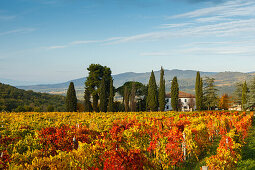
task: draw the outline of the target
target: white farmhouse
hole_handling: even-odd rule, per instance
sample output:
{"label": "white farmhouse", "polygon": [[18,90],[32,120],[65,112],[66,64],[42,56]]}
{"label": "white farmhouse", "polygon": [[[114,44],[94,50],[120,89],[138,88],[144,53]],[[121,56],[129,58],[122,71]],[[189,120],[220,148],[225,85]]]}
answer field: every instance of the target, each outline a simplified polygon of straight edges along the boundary
{"label": "white farmhouse", "polygon": [[[181,111],[191,111],[195,109],[195,96],[191,94],[180,91],[179,92],[179,107]],[[172,94],[168,93],[166,95],[166,100],[165,111],[168,111],[172,110],[171,103],[171,95]]]}

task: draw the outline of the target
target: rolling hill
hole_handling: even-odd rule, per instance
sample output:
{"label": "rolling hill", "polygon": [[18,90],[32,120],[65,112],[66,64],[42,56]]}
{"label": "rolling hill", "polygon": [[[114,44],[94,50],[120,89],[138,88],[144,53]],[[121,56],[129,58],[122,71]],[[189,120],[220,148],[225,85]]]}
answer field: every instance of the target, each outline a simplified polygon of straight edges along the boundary
{"label": "rolling hill", "polygon": [[30,90],[26,91],[12,86],[0,83],[0,111],[21,111],[19,112],[26,111],[47,111],[48,106],[49,107],[53,107],[52,111],[53,110],[58,111],[65,111],[65,96],[47,94],[45,93],[34,92]]}
{"label": "rolling hill", "polygon": [[[219,90],[219,94],[226,93],[231,93],[234,91],[234,87],[235,83],[246,80],[250,80],[255,74],[254,72],[247,73],[235,72],[200,72],[202,77],[206,77],[206,76],[215,78],[215,83]],[[84,88],[84,82],[86,81],[86,77],[72,80],[63,83],[55,84],[36,85],[28,86],[16,86],[19,88],[27,90],[32,90],[38,92],[45,92],[53,94],[60,94],[65,95],[67,89],[71,81],[74,82],[77,93],[78,98],[81,99],[83,98]],[[170,83],[174,76],[177,76],[180,88],[180,90],[191,93],[194,93],[195,80],[197,71],[193,70],[179,70],[176,69],[172,70],[165,70],[166,87],[166,91],[170,91]],[[118,87],[122,85],[128,81],[137,81],[147,85],[151,73],[149,72],[141,73],[127,72],[122,74],[113,75],[114,83],[114,87]],[[160,71],[155,71],[156,81],[159,83]]]}

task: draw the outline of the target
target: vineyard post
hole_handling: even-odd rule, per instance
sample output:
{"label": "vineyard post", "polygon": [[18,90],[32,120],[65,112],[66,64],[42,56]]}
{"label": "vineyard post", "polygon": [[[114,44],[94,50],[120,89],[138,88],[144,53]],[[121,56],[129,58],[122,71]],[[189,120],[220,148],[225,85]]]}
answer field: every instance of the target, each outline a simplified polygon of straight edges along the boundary
{"label": "vineyard post", "polygon": [[208,170],[209,169],[208,166],[202,166],[202,170]]}
{"label": "vineyard post", "polygon": [[186,135],[185,137],[185,132],[183,130],[183,138],[184,140],[182,144],[183,152],[184,157],[184,161],[186,161],[186,145],[185,141]]}

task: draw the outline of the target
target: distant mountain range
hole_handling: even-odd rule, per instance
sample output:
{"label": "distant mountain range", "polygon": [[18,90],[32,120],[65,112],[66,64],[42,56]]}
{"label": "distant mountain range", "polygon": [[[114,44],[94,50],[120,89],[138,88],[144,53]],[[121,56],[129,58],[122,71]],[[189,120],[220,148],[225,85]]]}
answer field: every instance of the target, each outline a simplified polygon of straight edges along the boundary
{"label": "distant mountain range", "polygon": [[[236,72],[200,72],[202,77],[206,77],[206,76],[215,78],[215,83],[219,90],[219,94],[226,93],[232,93],[234,90],[234,85],[238,82],[244,81],[245,80],[249,81],[255,74],[255,72],[246,73]],[[86,77],[72,80],[63,83],[55,84],[32,85],[30,86],[16,86],[19,88],[27,90],[32,90],[38,92],[45,92],[54,94],[58,94],[65,95],[70,82],[74,82],[77,93],[78,98],[82,99],[84,92],[84,82],[86,81]],[[194,93],[195,80],[197,71],[193,70],[179,70],[176,69],[172,70],[165,70],[166,87],[166,91],[170,91],[170,82],[174,76],[177,76],[180,88],[180,90],[190,93]],[[151,73],[149,72],[141,73],[127,72],[122,74],[113,75],[114,83],[114,87],[118,87],[122,85],[128,81],[137,81],[147,85]],[[156,81],[159,83],[160,71],[155,71]]]}

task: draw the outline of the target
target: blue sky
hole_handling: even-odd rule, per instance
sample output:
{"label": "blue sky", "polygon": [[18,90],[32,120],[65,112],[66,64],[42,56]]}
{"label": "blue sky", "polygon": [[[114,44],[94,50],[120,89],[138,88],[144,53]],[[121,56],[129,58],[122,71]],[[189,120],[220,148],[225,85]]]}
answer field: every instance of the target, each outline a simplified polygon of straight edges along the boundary
{"label": "blue sky", "polygon": [[148,72],[152,70],[159,70],[162,65],[166,69],[188,69],[206,71],[239,71],[244,72],[255,71],[254,65],[255,59],[255,0],[249,0],[131,0],[0,0],[0,78],[22,80],[37,83],[56,83],[87,76],[86,68],[92,63],[97,63],[108,66],[112,69],[113,74],[128,72]]}

